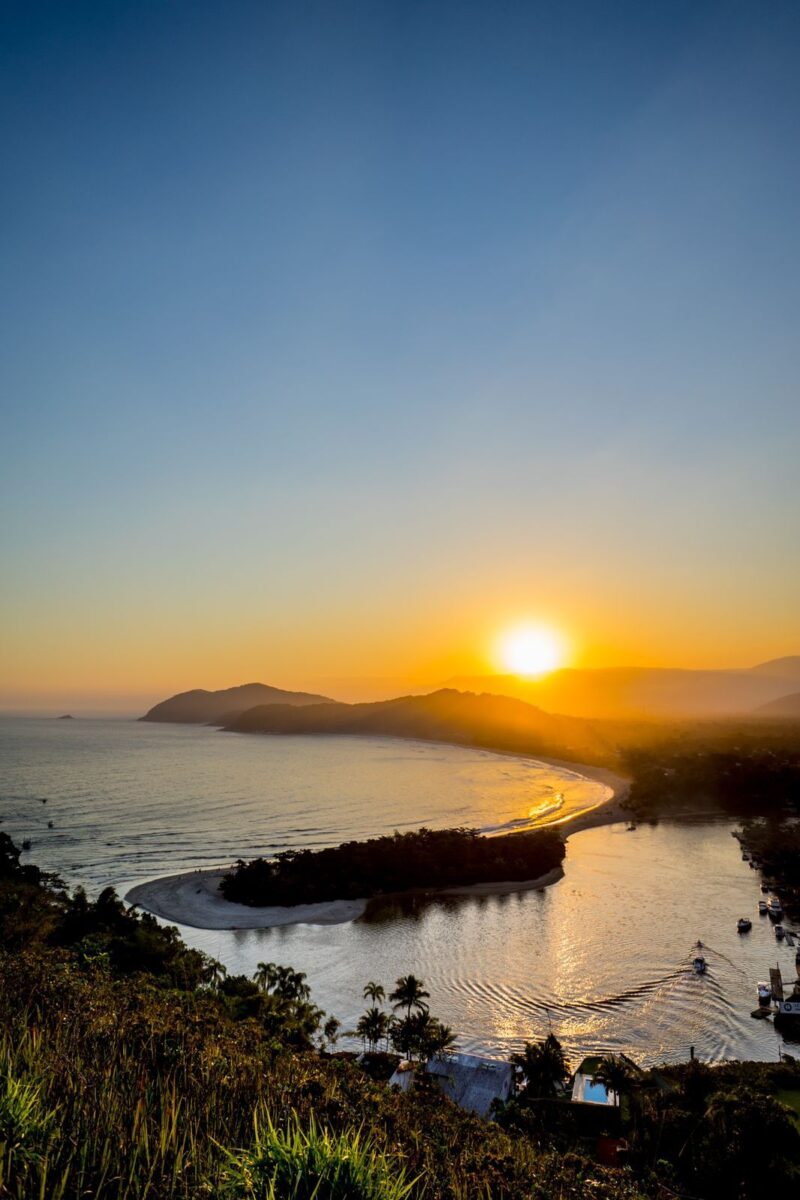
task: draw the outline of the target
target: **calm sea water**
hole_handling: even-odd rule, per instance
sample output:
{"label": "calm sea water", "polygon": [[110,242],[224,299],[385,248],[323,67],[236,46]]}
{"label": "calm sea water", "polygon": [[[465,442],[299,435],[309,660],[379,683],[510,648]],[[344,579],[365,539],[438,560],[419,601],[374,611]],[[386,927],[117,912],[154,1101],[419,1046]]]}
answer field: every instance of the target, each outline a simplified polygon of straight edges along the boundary
{"label": "calm sea water", "polygon": [[[662,823],[628,832],[619,824],[571,836],[562,881],[540,892],[378,907],[358,922],[337,926],[296,926],[273,930],[207,931],[181,927],[185,940],[222,960],[231,972],[251,972],[260,960],[282,961],[308,973],[315,1001],[351,1028],[362,1010],[361,987],[370,978],[389,986],[399,974],[413,972],[427,980],[433,1011],[453,1026],[464,1049],[503,1056],[552,1028],[574,1057],[598,1050],[625,1050],[643,1064],[685,1058],[692,1044],[700,1057],[777,1059],[780,1043],[771,1023],[752,1020],[756,984],[778,960],[788,978],[794,978],[794,951],[776,943],[767,918],[758,919],[759,878],[741,860],[730,822]],[[136,881],[294,846],[321,846],[397,828],[467,824],[490,830],[518,827],[597,802],[603,787],[550,767],[479,751],[385,739],[234,736],[199,727],[147,725],[133,722],[1,719],[0,724],[0,819],[12,837],[32,839],[31,859],[94,891],[110,883],[123,892]],[[709,973],[699,978],[689,969],[693,943],[706,942]],[[743,913],[753,917],[753,933],[740,937],[734,923]]]}

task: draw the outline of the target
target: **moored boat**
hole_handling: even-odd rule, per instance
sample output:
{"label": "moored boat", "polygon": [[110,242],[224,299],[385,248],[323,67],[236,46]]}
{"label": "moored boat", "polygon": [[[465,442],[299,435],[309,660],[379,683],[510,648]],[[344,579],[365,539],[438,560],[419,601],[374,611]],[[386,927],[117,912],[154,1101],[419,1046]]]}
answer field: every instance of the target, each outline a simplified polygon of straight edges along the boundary
{"label": "moored boat", "polygon": [[785,932],[784,928],[781,924],[777,924],[774,929],[776,939],[781,940],[785,938]]}
{"label": "moored boat", "polygon": [[760,899],[758,902],[758,910],[761,915],[766,915],[768,911],[768,906],[766,900]]}
{"label": "moored boat", "polygon": [[770,984],[764,981],[759,981],[757,984],[758,1001],[760,1005],[765,1006],[770,1004],[772,997],[772,990]]}
{"label": "moored boat", "polygon": [[742,933],[750,931],[752,927],[752,923],[750,919],[745,917],[740,917],[737,922],[737,929],[739,933]]}
{"label": "moored boat", "polygon": [[781,901],[776,897],[771,897],[768,902],[767,909],[769,915],[776,918],[780,918],[783,914],[783,909]]}

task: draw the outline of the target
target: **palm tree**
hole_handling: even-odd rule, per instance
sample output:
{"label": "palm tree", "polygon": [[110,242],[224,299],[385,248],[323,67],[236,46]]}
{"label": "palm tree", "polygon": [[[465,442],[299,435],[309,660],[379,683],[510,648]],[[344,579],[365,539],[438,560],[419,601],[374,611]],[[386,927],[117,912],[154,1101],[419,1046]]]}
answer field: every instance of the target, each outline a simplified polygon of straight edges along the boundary
{"label": "palm tree", "polygon": [[360,1019],[356,1028],[356,1033],[362,1040],[374,1052],[381,1040],[387,1036],[389,1027],[389,1016],[373,1005]]}
{"label": "palm tree", "polygon": [[363,995],[365,999],[370,999],[375,1004],[381,1003],[385,998],[385,991],[382,985],[373,981],[369,981],[365,986],[363,990]]}
{"label": "palm tree", "polygon": [[549,1034],[544,1040],[536,1043],[526,1042],[524,1052],[511,1055],[511,1061],[521,1072],[525,1079],[525,1094],[533,1098],[552,1097],[556,1092],[556,1086],[569,1076],[569,1068],[561,1044],[553,1034]]}
{"label": "palm tree", "polygon": [[601,1059],[591,1081],[598,1082],[604,1085],[607,1091],[615,1094],[620,1100],[623,1095],[629,1095],[636,1083],[636,1075],[630,1063],[622,1056],[610,1055]]}
{"label": "palm tree", "polygon": [[331,1016],[325,1022],[322,1029],[322,1047],[324,1048],[329,1044],[335,1047],[341,1025],[340,1021],[335,1017]]}
{"label": "palm tree", "polygon": [[428,1013],[428,1005],[424,1002],[431,994],[424,989],[424,981],[418,979],[412,974],[397,979],[395,990],[388,996],[395,1010],[406,1009],[406,1014],[410,1017],[412,1008],[421,1013]]}
{"label": "palm tree", "polygon": [[274,994],[282,999],[289,1001],[307,1000],[310,995],[310,989],[306,982],[306,975],[300,972],[296,972],[292,968],[271,963],[258,963],[253,978],[261,991]]}
{"label": "palm tree", "polygon": [[256,971],[253,976],[253,980],[261,991],[268,991],[274,981],[274,973],[275,965],[271,963],[258,962]]}
{"label": "palm tree", "polygon": [[221,962],[212,959],[208,966],[207,973],[208,980],[212,987],[218,990],[221,984],[227,976],[227,969]]}
{"label": "palm tree", "polygon": [[427,1063],[430,1059],[444,1056],[455,1046],[456,1037],[451,1028],[434,1018],[429,1021],[422,1039],[421,1052],[421,1058]]}

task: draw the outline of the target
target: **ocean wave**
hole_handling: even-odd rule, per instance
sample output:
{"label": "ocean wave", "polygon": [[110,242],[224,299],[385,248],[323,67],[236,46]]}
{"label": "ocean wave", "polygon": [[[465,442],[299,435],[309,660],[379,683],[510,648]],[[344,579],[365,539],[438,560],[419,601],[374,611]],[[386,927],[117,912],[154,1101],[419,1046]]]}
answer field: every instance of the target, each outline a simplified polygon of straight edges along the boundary
{"label": "ocean wave", "polygon": [[500,835],[512,832],[518,832],[535,829],[547,818],[558,812],[563,808],[565,801],[563,793],[558,793],[553,797],[549,798],[530,808],[525,816],[513,818],[505,822],[481,827],[480,832],[486,836]]}

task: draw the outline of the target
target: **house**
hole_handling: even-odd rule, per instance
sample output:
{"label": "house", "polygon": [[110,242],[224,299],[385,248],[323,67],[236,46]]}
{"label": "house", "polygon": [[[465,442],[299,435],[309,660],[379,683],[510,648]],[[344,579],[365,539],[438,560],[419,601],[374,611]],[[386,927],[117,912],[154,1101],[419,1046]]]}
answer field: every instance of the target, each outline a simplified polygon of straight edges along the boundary
{"label": "house", "polygon": [[[514,1071],[510,1063],[459,1052],[433,1057],[426,1066],[427,1074],[432,1077],[441,1092],[461,1107],[486,1118],[495,1099],[504,1103],[514,1092]],[[402,1061],[388,1082],[407,1091],[413,1083],[417,1065]]]}
{"label": "house", "polygon": [[594,1077],[600,1068],[601,1059],[597,1055],[583,1059],[574,1076],[571,1099],[573,1102],[614,1106],[619,1106],[619,1097],[616,1092],[608,1090],[601,1082],[595,1081]]}

